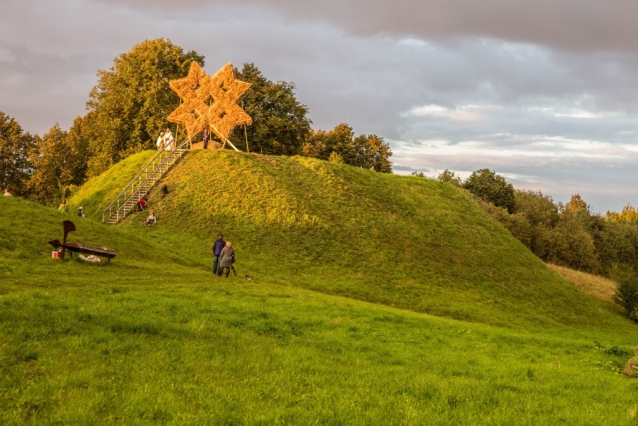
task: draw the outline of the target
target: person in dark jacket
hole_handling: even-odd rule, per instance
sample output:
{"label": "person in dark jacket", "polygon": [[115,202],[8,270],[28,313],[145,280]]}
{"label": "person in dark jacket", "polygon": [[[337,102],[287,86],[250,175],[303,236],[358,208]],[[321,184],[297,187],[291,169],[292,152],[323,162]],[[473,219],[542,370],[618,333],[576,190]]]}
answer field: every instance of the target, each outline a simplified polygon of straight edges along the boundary
{"label": "person in dark jacket", "polygon": [[208,146],[209,136],[208,130],[204,130],[202,138],[203,142],[203,149],[207,149]]}
{"label": "person in dark jacket", "polygon": [[233,265],[235,253],[232,247],[232,242],[228,241],[225,246],[222,250],[219,259],[219,266],[220,268],[218,276],[221,277],[225,268],[226,272],[225,278],[228,278],[231,268],[236,276],[236,272],[234,269]]}
{"label": "person in dark jacket", "polygon": [[212,250],[215,258],[213,266],[213,274],[217,275],[221,274],[219,266],[219,259],[222,249],[227,245],[223,238],[223,234],[220,234],[218,239],[214,243]]}

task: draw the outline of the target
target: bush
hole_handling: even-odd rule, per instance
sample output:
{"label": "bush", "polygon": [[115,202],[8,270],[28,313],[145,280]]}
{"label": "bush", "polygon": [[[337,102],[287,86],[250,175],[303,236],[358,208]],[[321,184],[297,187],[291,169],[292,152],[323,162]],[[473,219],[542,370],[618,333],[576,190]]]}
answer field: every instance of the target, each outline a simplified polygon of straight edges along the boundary
{"label": "bush", "polygon": [[505,228],[509,230],[511,234],[527,247],[530,248],[532,237],[532,228],[529,222],[524,215],[519,213],[509,215],[508,210],[502,207],[498,207],[475,196],[474,199],[485,212],[494,219],[501,223]]}
{"label": "bush", "polygon": [[560,223],[556,228],[546,230],[539,236],[537,250],[537,255],[542,259],[549,262],[574,269],[593,273],[597,273],[601,272],[599,263],[596,257],[594,241],[590,234],[578,226],[571,223]]}
{"label": "bush", "polygon": [[446,169],[436,178],[440,181],[448,183],[460,188],[461,186],[462,188],[462,182],[460,177],[456,176],[456,174],[452,171],[448,171],[450,170]]}
{"label": "bush", "polygon": [[342,156],[337,153],[333,151],[330,155],[328,161],[336,163],[344,163],[343,158]]}
{"label": "bush", "polygon": [[628,316],[634,321],[638,322],[638,280],[632,268],[614,265],[611,272],[612,277],[617,281],[617,288],[614,297],[614,301],[624,308]]}
{"label": "bush", "polygon": [[515,192],[513,186],[506,181],[503,177],[488,169],[481,169],[472,173],[468,179],[463,183],[463,187],[479,198],[496,206],[504,208],[511,214],[514,210],[515,202]]}

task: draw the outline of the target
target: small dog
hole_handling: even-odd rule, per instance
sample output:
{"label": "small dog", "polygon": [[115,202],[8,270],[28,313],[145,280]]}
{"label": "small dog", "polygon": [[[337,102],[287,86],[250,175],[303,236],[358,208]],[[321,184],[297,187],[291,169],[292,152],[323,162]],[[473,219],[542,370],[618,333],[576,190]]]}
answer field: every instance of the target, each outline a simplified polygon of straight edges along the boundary
{"label": "small dog", "polygon": [[246,280],[248,281],[252,280],[252,276],[250,275],[246,275]]}

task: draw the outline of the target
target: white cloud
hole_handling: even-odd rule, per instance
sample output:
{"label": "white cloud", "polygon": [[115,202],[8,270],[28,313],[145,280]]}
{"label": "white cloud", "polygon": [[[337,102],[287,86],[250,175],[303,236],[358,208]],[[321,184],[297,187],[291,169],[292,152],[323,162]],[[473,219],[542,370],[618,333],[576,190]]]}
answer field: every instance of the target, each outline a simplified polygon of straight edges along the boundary
{"label": "white cloud", "polygon": [[479,122],[485,118],[483,114],[484,111],[491,111],[503,109],[501,106],[493,105],[484,105],[474,104],[457,106],[456,108],[451,109],[438,105],[432,104],[412,108],[411,110],[401,113],[401,117],[433,117],[444,118],[454,122],[467,122],[465,123]]}
{"label": "white cloud", "polygon": [[590,119],[599,118],[603,116],[602,115],[594,112],[582,110],[573,110],[569,112],[560,113],[560,112],[553,114],[557,117],[579,118],[580,119]]}
{"label": "white cloud", "polygon": [[401,114],[404,117],[411,115],[418,117],[429,116],[445,116],[449,113],[449,109],[441,106],[431,104],[433,105],[426,105],[418,107],[415,107],[409,111]]}

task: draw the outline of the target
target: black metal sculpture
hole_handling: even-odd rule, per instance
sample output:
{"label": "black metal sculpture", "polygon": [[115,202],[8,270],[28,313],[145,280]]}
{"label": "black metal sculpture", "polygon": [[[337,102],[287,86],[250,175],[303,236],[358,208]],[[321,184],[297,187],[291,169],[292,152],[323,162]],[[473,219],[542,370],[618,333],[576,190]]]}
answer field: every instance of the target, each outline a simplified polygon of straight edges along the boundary
{"label": "black metal sculpture", "polygon": [[97,247],[86,245],[79,243],[67,243],[67,237],[70,232],[76,231],[75,225],[70,221],[66,220],[63,222],[64,232],[64,238],[62,243],[58,240],[49,241],[48,243],[58,250],[61,246],[61,250],[59,258],[64,259],[66,249],[71,252],[71,257],[73,252],[81,253],[98,256],[106,257],[109,261],[117,255],[116,251],[103,247]]}

